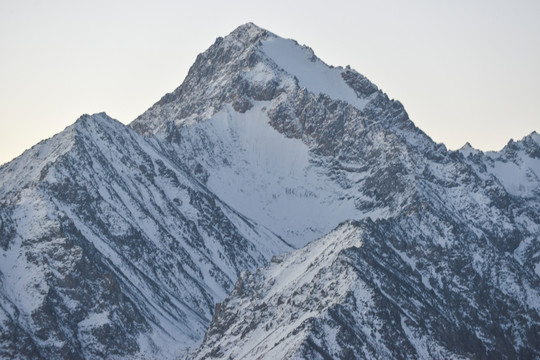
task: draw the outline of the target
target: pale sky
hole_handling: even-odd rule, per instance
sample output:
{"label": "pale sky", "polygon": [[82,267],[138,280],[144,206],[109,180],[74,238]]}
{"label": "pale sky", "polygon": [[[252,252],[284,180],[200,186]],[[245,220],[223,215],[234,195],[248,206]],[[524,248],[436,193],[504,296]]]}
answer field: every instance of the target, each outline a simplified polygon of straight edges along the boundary
{"label": "pale sky", "polygon": [[197,55],[208,48],[218,36],[224,36],[240,25],[250,21],[285,38],[292,38],[311,47],[322,60],[331,65],[349,65],[366,76],[390,96],[402,102],[414,122],[437,142],[442,142],[452,149],[461,147],[466,141],[483,150],[499,150],[511,139],[520,139],[534,130],[540,131],[540,0],[489,1],[460,0],[448,1],[375,1],[284,1],[280,0],[250,1],[155,1],[0,0],[0,164],[10,160],[41,140],[60,132],[84,113],[104,112],[127,124],[167,93],[180,85]]}

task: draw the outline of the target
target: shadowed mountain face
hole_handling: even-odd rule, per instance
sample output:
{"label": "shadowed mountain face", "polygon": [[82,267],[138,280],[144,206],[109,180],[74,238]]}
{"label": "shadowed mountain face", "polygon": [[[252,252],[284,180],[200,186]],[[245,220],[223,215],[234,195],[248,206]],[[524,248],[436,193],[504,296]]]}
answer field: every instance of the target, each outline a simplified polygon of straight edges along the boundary
{"label": "shadowed mountain face", "polygon": [[0,169],[0,358],[89,358],[146,356],[152,358],[337,358],[532,358],[540,356],[540,240],[540,137],[534,133],[496,153],[483,153],[468,147],[452,153],[416,128],[399,102],[390,99],[372,83],[353,69],[329,66],[316,57],[312,50],[247,23],[216,42],[197,58],[183,84],[126,127],[104,114],[86,115],[58,135],[40,143]]}

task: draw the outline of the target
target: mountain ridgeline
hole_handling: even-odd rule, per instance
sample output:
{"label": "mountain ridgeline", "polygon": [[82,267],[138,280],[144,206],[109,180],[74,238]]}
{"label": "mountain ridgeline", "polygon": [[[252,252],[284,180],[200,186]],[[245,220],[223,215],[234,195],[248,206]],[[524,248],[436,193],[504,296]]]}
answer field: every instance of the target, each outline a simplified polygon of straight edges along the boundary
{"label": "mountain ridgeline", "polygon": [[84,115],[58,135],[41,142],[0,169],[0,358],[43,359],[153,358],[158,359],[497,359],[540,358],[540,135],[535,132],[497,152],[484,153],[468,145],[454,152],[434,142],[412,123],[403,107],[354,69],[326,65],[311,49],[248,23],[219,39],[196,59],[183,83],[127,126],[103,114]]}

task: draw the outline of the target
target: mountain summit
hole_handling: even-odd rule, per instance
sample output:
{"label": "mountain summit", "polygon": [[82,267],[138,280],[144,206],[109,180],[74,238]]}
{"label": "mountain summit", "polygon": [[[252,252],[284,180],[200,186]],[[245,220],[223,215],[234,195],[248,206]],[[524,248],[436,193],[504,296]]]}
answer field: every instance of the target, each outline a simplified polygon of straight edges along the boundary
{"label": "mountain summit", "polygon": [[[311,49],[300,45],[294,41],[281,38],[248,22],[238,28],[225,38],[220,38],[205,52],[199,55],[190,70],[183,84],[171,93],[166,95],[156,104],[133,122],[132,126],[140,132],[146,134],[154,133],[175,120],[178,127],[183,121],[193,120],[195,115],[201,117],[208,116],[208,111],[218,112],[225,103],[232,104],[235,110],[243,113],[251,106],[248,100],[265,101],[276,99],[284,90],[292,90],[298,86],[306,89],[316,95],[323,94],[335,100],[342,100],[360,109],[364,107],[369,96],[376,92],[377,88],[361,75],[349,69],[329,67],[316,57]],[[173,117],[158,116],[166,112],[175,112]],[[201,99],[205,99],[209,103],[201,104]]]}
{"label": "mountain summit", "polygon": [[386,188],[368,197],[354,184],[360,181],[359,173],[363,174],[362,182],[382,186],[384,182],[402,182],[391,173],[377,174],[363,171],[379,154],[382,137],[396,137],[393,146],[419,148],[421,152],[438,153],[444,148],[435,144],[410,121],[402,105],[390,99],[366,78],[352,69],[328,66],[314,55],[312,50],[293,41],[281,38],[252,24],[245,24],[224,38],[220,38],[205,52],[198,57],[181,86],[163,98],[130,125],[142,135],[156,137],[171,145],[168,152],[182,156],[182,161],[190,164],[191,174],[205,184],[220,198],[259,223],[271,229],[294,246],[298,247],[327,233],[341,222],[369,214],[373,217],[387,216],[405,199],[384,195]]}
{"label": "mountain summit", "polygon": [[482,153],[469,146],[453,152],[436,143],[413,124],[400,102],[390,98],[362,75],[352,69],[328,66],[311,49],[248,23],[219,39],[196,59],[183,83],[126,127],[105,114],[85,115],[61,133],[40,143],[0,169],[0,358],[91,359],[106,358],[306,358],[531,358],[540,357],[540,217],[540,174],[538,134],[534,133],[517,142],[511,142],[500,152]]}

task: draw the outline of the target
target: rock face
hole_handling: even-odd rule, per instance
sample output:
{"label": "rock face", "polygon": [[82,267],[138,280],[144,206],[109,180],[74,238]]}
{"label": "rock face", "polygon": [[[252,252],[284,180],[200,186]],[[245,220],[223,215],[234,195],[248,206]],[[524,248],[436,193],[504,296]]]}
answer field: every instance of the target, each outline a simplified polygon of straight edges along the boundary
{"label": "rock face", "polygon": [[468,146],[452,153],[416,128],[399,102],[390,99],[372,83],[353,69],[328,66],[314,55],[313,50],[246,23],[199,55],[182,85],[125,127],[104,114],[86,115],[58,135],[39,144],[0,169],[0,358],[84,358],[123,357],[178,358],[190,347],[188,358],[323,358],[531,358],[540,357],[540,139],[536,132],[496,153],[483,153]]}

